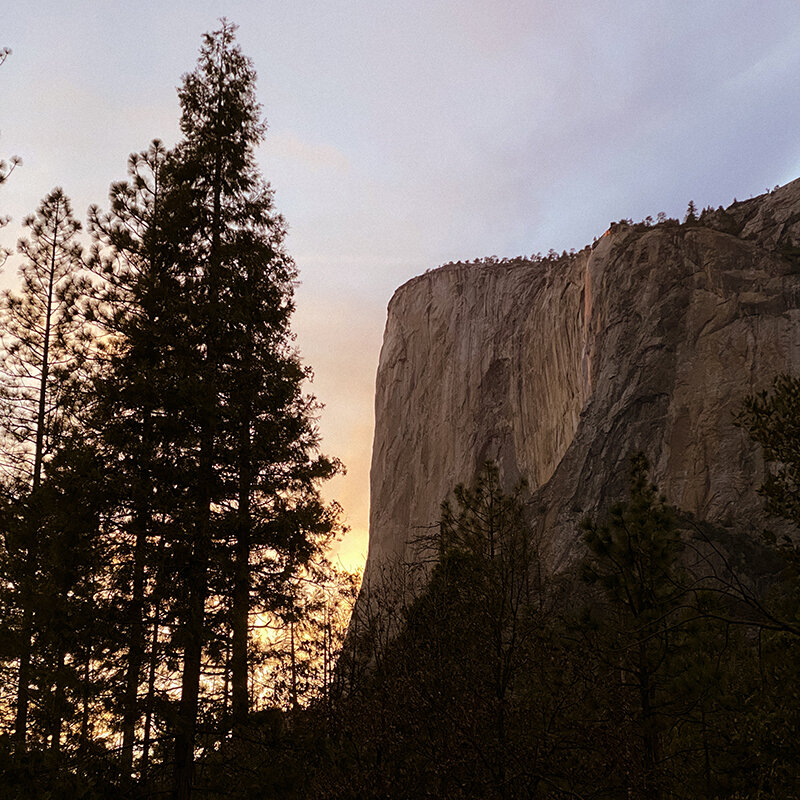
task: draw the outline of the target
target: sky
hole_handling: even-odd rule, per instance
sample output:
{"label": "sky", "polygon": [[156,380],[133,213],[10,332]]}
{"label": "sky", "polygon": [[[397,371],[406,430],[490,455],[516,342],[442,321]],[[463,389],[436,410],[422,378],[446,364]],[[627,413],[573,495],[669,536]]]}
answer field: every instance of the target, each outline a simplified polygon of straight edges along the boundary
{"label": "sky", "polygon": [[[399,284],[447,261],[580,249],[619,218],[682,217],[690,199],[700,208],[741,200],[800,177],[800,3],[795,0],[433,0],[189,0],[122,2],[40,0],[4,12],[0,44],[13,52],[0,68],[0,155],[24,160],[0,191],[0,213],[13,219],[0,233],[0,244],[11,248],[23,231],[21,222],[54,186],[63,186],[81,220],[90,204],[106,205],[109,184],[125,177],[127,154],[145,149],[153,137],[176,143],[179,115],[176,87],[195,64],[202,35],[224,17],[239,25],[238,41],[258,70],[258,96],[269,128],[257,160],[289,227],[287,246],[300,272],[293,328],[302,358],[316,373],[311,390],[324,405],[319,421],[324,451],[341,459],[349,471],[326,486],[325,495],[341,503],[349,532],[337,548],[342,564],[354,568],[366,558],[374,384],[387,304]],[[8,260],[0,285],[14,285],[15,264]]]}

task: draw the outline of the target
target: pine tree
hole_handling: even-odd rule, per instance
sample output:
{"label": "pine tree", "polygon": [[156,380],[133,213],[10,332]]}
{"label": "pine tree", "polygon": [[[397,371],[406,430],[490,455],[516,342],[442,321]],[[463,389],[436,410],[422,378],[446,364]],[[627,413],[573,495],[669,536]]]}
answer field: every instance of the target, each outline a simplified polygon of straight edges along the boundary
{"label": "pine tree", "polygon": [[[167,153],[162,143],[155,139],[147,150],[129,157],[129,180],[111,185],[111,210],[105,215],[96,207],[90,208],[90,229],[95,241],[91,264],[100,281],[94,288],[90,314],[95,324],[105,332],[98,345],[98,357],[102,365],[94,380],[95,401],[91,424],[103,447],[115,493],[117,527],[115,547],[115,584],[118,594],[122,684],[118,696],[122,733],[121,772],[128,777],[132,772],[136,733],[143,710],[139,697],[148,644],[156,648],[165,591],[163,584],[166,529],[174,518],[181,477],[174,456],[176,441],[172,408],[186,399],[176,400],[174,359],[180,348],[180,315],[170,313],[170,297],[180,293],[179,284],[165,267],[161,220],[163,176]],[[144,706],[146,732],[150,730],[154,698],[154,655],[152,651]],[[142,743],[143,764],[149,761],[149,742]]]}
{"label": "pine tree", "polygon": [[480,743],[475,749],[479,758],[486,764],[498,797],[512,796],[517,778],[510,766],[520,757],[521,740],[513,735],[523,687],[529,676],[532,640],[542,622],[541,568],[537,541],[523,497],[524,484],[520,483],[509,494],[503,490],[497,465],[487,461],[473,487],[457,486],[454,491],[457,507],[444,502],[440,525],[442,550],[435,577],[451,585],[449,592],[455,591],[453,613],[464,617],[453,625],[455,637],[463,637],[463,644],[454,641],[451,653],[464,645],[472,674],[464,676],[468,690],[458,703],[474,709],[476,724],[481,726]]}
{"label": "pine tree", "polygon": [[[251,705],[248,691],[250,623],[258,605],[278,604],[294,571],[314,558],[335,527],[335,509],[326,508],[317,494],[317,483],[333,474],[339,464],[318,454],[313,401],[301,393],[306,374],[291,344],[290,320],[295,267],[283,248],[284,224],[273,208],[272,194],[255,167],[255,150],[265,132],[255,98],[255,71],[234,41],[234,27],[223,20],[221,29],[205,36],[197,67],[183,79],[180,96],[182,139],[166,160],[158,239],[158,274],[168,291],[157,321],[163,327],[172,386],[165,415],[170,421],[176,485],[183,488],[169,516],[177,533],[170,547],[183,566],[173,591],[177,618],[176,642],[181,648],[181,693],[175,729],[175,797],[188,797],[191,790],[195,735],[202,704],[201,683],[205,663],[222,659],[221,670],[230,673],[233,717],[238,726],[245,722]],[[228,709],[216,706],[208,709],[223,727]],[[229,631],[233,640],[229,663],[222,642]]]}
{"label": "pine tree", "polygon": [[[177,798],[188,798],[191,792],[195,735],[198,713],[203,650],[207,640],[205,608],[209,592],[209,570],[212,552],[212,506],[220,497],[216,472],[220,425],[220,368],[224,360],[223,295],[226,279],[238,266],[232,240],[237,216],[253,187],[253,147],[263,133],[254,98],[252,66],[233,45],[233,29],[225,22],[220,30],[205,36],[196,70],[185,76],[179,94],[182,109],[181,128],[183,135],[170,166],[175,193],[168,199],[171,227],[180,234],[175,237],[172,255],[182,272],[184,296],[188,299],[186,336],[195,352],[182,378],[195,389],[196,401],[187,420],[195,432],[196,481],[192,491],[184,580],[186,606],[181,625],[183,648],[180,702],[175,736],[175,782]],[[248,213],[239,222],[248,225]]]}
{"label": "pine tree", "polygon": [[584,539],[591,553],[583,564],[583,578],[588,583],[599,583],[609,602],[609,634],[615,642],[610,646],[624,685],[633,688],[636,695],[637,726],[642,740],[640,790],[645,797],[661,797],[663,707],[668,659],[675,655],[676,637],[671,634],[681,622],[686,590],[677,558],[683,547],[674,512],[649,479],[649,463],[642,452],[632,456],[629,477],[629,500],[612,506],[607,521],[599,524],[587,520],[583,523]]}
{"label": "pine tree", "polygon": [[77,312],[78,274],[82,267],[81,245],[74,239],[81,226],[73,217],[69,201],[61,189],[55,189],[42,202],[35,215],[26,218],[25,224],[30,230],[30,238],[19,242],[18,249],[24,260],[21,267],[22,286],[18,292],[9,292],[4,297],[0,309],[4,350],[0,367],[3,379],[2,399],[4,403],[3,428],[3,467],[10,475],[23,478],[34,491],[41,482],[43,464],[49,450],[54,444],[70,413],[69,395],[75,388],[75,381],[83,356],[83,324]]}
{"label": "pine tree", "polygon": [[[528,761],[537,744],[535,715],[524,697],[531,681],[531,657],[545,616],[541,589],[537,542],[522,495],[522,484],[509,493],[504,492],[497,467],[489,461],[483,467],[473,486],[458,485],[454,490],[455,503],[444,502],[438,534],[418,541],[437,560],[428,584],[415,600],[406,599],[407,610],[389,623],[390,630],[376,631],[388,609],[370,586],[375,618],[368,621],[362,646],[369,648],[379,635],[389,642],[382,651],[375,645],[369,651],[373,674],[363,687],[350,687],[359,705],[374,703],[364,716],[376,716],[373,734],[382,757],[374,769],[399,796],[416,796],[422,791],[440,796],[526,797],[528,779],[514,766]],[[383,787],[361,792],[384,797]],[[522,724],[529,738],[517,735]]]}
{"label": "pine tree", "polygon": [[2,468],[30,499],[23,514],[28,523],[19,548],[24,552],[17,580],[17,592],[22,613],[18,641],[18,684],[16,705],[15,740],[19,749],[24,749],[27,731],[33,619],[36,597],[40,531],[36,523],[36,497],[41,487],[46,459],[56,448],[75,411],[86,339],[82,321],[77,312],[78,274],[82,267],[81,246],[74,240],[81,225],[74,219],[68,198],[59,187],[44,198],[36,213],[24,221],[30,231],[29,238],[19,242],[18,249],[24,259],[21,267],[22,285],[19,292],[5,294],[1,308],[3,341],[2,372]]}
{"label": "pine tree", "polygon": [[800,378],[786,374],[782,374],[775,377],[770,391],[763,391],[746,399],[739,423],[763,449],[764,458],[769,466],[765,480],[759,491],[764,498],[767,512],[800,526]]}

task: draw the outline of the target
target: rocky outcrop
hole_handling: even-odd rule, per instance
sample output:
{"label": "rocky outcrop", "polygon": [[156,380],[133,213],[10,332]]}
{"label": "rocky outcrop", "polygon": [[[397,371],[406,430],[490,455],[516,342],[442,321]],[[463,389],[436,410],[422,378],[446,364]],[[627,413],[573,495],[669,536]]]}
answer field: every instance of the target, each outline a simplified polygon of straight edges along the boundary
{"label": "rocky outcrop", "polygon": [[471,482],[484,460],[495,459],[507,484],[525,478],[538,508],[545,560],[552,570],[564,566],[578,551],[578,520],[622,495],[625,464],[630,453],[643,449],[653,465],[653,477],[673,504],[704,519],[726,526],[744,525],[760,509],[756,489],[762,470],[758,452],[733,420],[746,394],[768,386],[776,372],[800,370],[800,180],[766,195],[704,215],[699,224],[615,225],[592,246],[567,257],[449,265],[416,278],[399,288],[390,302],[376,385],[376,423],[371,476],[370,542],[364,585],[376,579],[387,562],[415,558],[414,540],[438,519],[440,503],[457,482]]}

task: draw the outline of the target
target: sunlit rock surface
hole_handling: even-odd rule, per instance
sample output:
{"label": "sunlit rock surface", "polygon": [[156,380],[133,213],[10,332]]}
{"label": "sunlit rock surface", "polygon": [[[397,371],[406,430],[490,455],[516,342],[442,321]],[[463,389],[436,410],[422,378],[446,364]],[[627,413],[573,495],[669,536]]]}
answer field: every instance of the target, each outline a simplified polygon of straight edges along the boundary
{"label": "sunlit rock surface", "polygon": [[417,557],[414,543],[438,520],[440,503],[457,482],[471,482],[484,460],[495,459],[508,486],[524,477],[537,507],[547,566],[558,570],[578,553],[580,519],[622,495],[626,460],[633,451],[644,450],[653,465],[653,477],[673,504],[720,525],[740,526],[759,510],[756,489],[763,469],[757,451],[733,421],[745,394],[768,386],[776,372],[800,370],[800,260],[792,248],[800,243],[800,180],[771,193],[705,216],[702,225],[614,226],[592,246],[566,259],[484,265],[448,265],[411,280],[397,290],[390,303],[376,383],[376,423],[371,476],[370,542],[364,585],[379,580],[384,564]]}

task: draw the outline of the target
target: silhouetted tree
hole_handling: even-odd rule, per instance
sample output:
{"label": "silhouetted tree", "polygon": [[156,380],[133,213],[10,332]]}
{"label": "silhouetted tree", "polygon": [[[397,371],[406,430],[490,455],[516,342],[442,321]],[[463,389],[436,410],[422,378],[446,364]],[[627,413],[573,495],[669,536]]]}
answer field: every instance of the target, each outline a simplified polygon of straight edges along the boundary
{"label": "silhouetted tree", "polygon": [[[180,535],[172,540],[174,556],[183,562],[173,593],[181,660],[180,699],[174,728],[176,798],[190,796],[204,661],[227,671],[222,632],[229,631],[232,641],[229,666],[233,720],[245,721],[251,704],[248,690],[250,623],[257,608],[280,600],[293,573],[313,558],[335,528],[335,511],[324,506],[317,493],[317,483],[336,472],[337,463],[318,455],[313,402],[300,390],[307,375],[291,345],[290,319],[295,268],[283,247],[284,224],[273,208],[271,191],[258,174],[254,155],[264,131],[255,97],[255,71],[234,41],[234,27],[223,20],[220,29],[205,36],[196,69],[185,76],[180,90],[182,138],[166,159],[157,248],[168,299],[159,320],[169,338],[169,365],[175,391],[170,402],[171,443],[183,489],[171,516]],[[223,726],[226,710],[213,703],[208,710]]]}
{"label": "silhouetted tree", "polygon": [[630,472],[630,499],[611,508],[607,522],[599,524],[587,519],[584,523],[584,539],[591,553],[584,564],[583,576],[586,583],[599,583],[609,601],[612,613],[608,618],[613,639],[612,652],[619,653],[617,665],[625,685],[630,686],[635,692],[638,723],[642,744],[641,784],[628,788],[641,793],[641,797],[658,798],[662,791],[660,772],[662,756],[661,741],[664,722],[661,714],[670,648],[675,643],[670,633],[678,622],[686,592],[677,557],[683,546],[673,512],[648,479],[649,464],[641,452],[632,458]]}
{"label": "silhouetted tree", "polygon": [[739,419],[740,423],[763,449],[764,458],[768,465],[765,481],[759,491],[766,501],[765,508],[768,513],[787,520],[800,527],[800,379],[783,373],[775,378],[770,391],[763,391],[746,399],[743,412]]}
{"label": "silhouetted tree", "polygon": [[24,555],[19,561],[21,571],[15,577],[18,599],[21,609],[18,638],[18,681],[15,728],[15,740],[20,750],[24,748],[27,730],[33,618],[38,581],[40,531],[36,521],[36,498],[41,486],[46,458],[58,446],[62,433],[75,411],[75,401],[85,342],[83,323],[77,312],[77,276],[82,267],[81,248],[75,237],[81,226],[73,217],[69,201],[59,187],[45,197],[36,213],[24,220],[31,234],[17,245],[23,258],[21,269],[22,285],[19,291],[6,294],[0,307],[3,327],[2,384],[0,398],[3,404],[2,426],[3,468],[30,498],[26,503],[28,527],[18,545]]}
{"label": "silhouetted tree", "polygon": [[[165,266],[161,205],[164,193],[163,176],[167,153],[161,142],[156,139],[147,150],[129,157],[128,180],[111,185],[109,213],[103,214],[96,207],[90,208],[90,229],[96,242],[91,265],[100,280],[94,287],[88,314],[103,333],[96,349],[101,367],[95,376],[92,427],[101,441],[116,496],[115,576],[121,649],[126,652],[123,683],[118,701],[122,727],[121,772],[131,775],[137,728],[143,711],[139,695],[145,678],[143,669],[150,645],[150,663],[144,707],[146,716],[144,737],[149,740],[155,688],[153,659],[164,606],[170,598],[163,583],[165,558],[173,552],[166,549],[165,537],[174,530],[182,491],[186,490],[187,477],[181,469],[174,408],[187,401],[176,381],[182,318],[176,307],[179,295],[179,282]],[[149,741],[142,743],[142,762],[146,768],[149,758]]]}
{"label": "silhouetted tree", "polygon": [[[420,557],[435,560],[427,587],[399,570],[387,571],[390,587],[370,586],[351,632],[363,660],[371,665],[344,697],[354,715],[342,721],[346,732],[351,724],[360,756],[354,792],[376,796],[527,797],[539,783],[541,746],[538,709],[531,705],[534,662],[553,608],[544,599],[537,544],[520,486],[510,492],[503,491],[496,466],[486,463],[474,485],[456,487],[453,501],[444,504],[437,532],[419,539]],[[407,584],[397,587],[398,577]]]}

